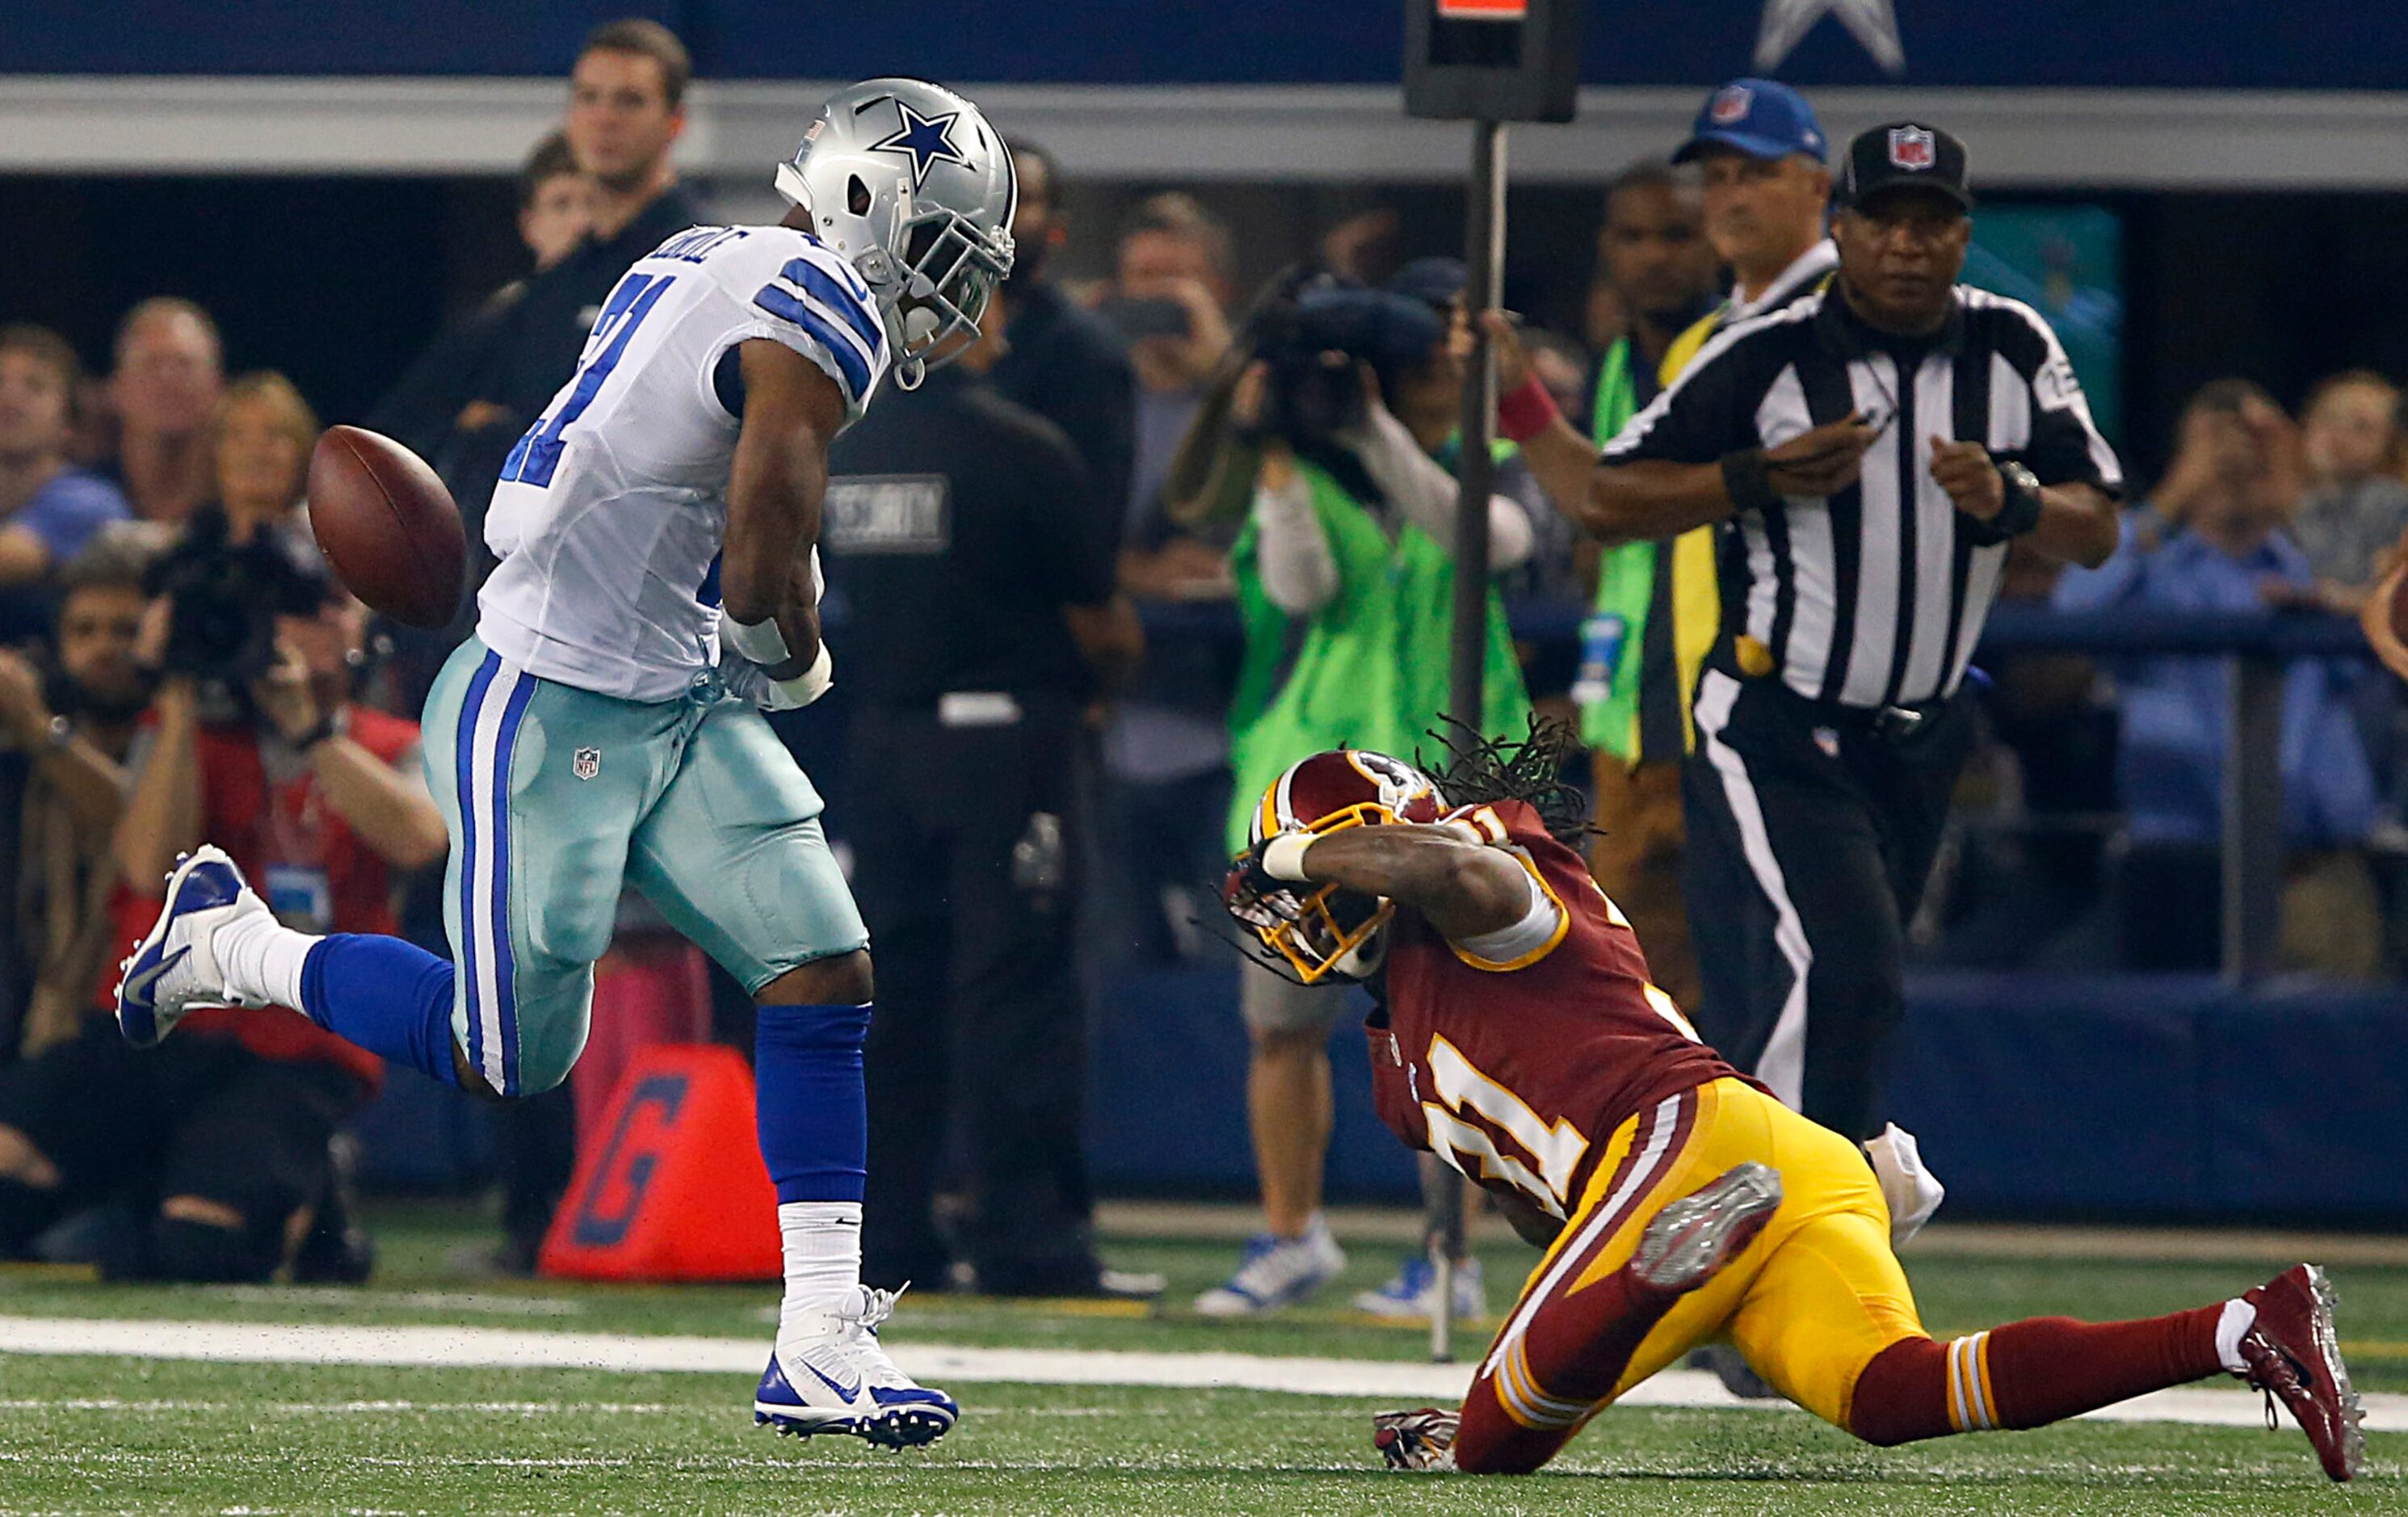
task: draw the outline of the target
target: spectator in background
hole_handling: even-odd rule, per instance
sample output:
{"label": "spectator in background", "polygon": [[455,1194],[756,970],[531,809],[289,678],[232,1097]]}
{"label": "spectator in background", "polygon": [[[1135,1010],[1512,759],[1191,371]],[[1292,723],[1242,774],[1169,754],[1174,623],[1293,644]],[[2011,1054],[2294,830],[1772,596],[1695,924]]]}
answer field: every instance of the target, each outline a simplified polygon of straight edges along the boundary
{"label": "spectator in background", "polygon": [[14,890],[13,909],[0,918],[0,1059],[33,1056],[74,1037],[94,984],[122,945],[116,942],[109,904],[118,875],[111,842],[122,808],[125,760],[150,691],[133,656],[146,607],[142,576],[151,551],[140,528],[120,525],[105,529],[64,568],[52,653],[45,659],[0,650],[0,870]]}
{"label": "spectator in background", "polygon": [[69,464],[68,447],[74,429],[82,370],[71,347],[53,333],[33,325],[0,326],[0,591],[41,580],[78,553],[103,526],[131,515],[124,495],[109,482]]}
{"label": "spectator in background", "polygon": [[[1598,831],[1591,845],[1590,866],[1600,887],[1622,907],[1649,948],[1651,972],[1677,1003],[1695,1010],[1701,992],[1680,881],[1685,839],[1681,786],[1686,698],[1700,657],[1717,624],[1710,530],[1665,542],[1637,542],[1596,554],[1591,619],[1584,630],[1583,667],[1573,692],[1582,704],[1582,733],[1594,760],[1592,794]],[[1661,393],[1670,351],[1713,305],[1717,250],[1705,236],[1703,196],[1694,179],[1649,160],[1626,168],[1608,189],[1598,241],[1597,282],[1612,289],[1626,318],[1625,331],[1600,356],[1584,407],[1565,411],[1589,417],[1589,437],[1601,447]],[[1820,233],[1820,209],[1793,217],[1787,238],[1748,265],[1758,279],[1785,268],[1798,240]],[[1731,160],[1724,168],[1756,164],[1727,143],[1714,142],[1710,150]],[[1803,159],[1796,153],[1778,161],[1784,175],[1803,172]]]}
{"label": "spectator in background", "polygon": [[[1236,522],[1199,523],[1166,512],[1164,482],[1219,365],[1226,383],[1231,334],[1224,312],[1229,252],[1228,232],[1190,196],[1168,193],[1149,198],[1124,225],[1116,250],[1116,284],[1096,312],[1123,336],[1135,375],[1132,450],[1118,583],[1135,602],[1171,606],[1228,598],[1226,552],[1236,535]],[[1224,865],[1217,821],[1227,809],[1229,669],[1225,651],[1195,638],[1158,644],[1115,709],[1105,734],[1100,823],[1107,866],[1126,874],[1096,892],[1103,940],[1143,958],[1166,959],[1210,951],[1195,927],[1198,893],[1215,887]]]}
{"label": "spectator in background", "polygon": [[114,458],[103,471],[119,485],[137,516],[148,521],[180,523],[208,497],[212,480],[208,434],[223,383],[222,351],[217,327],[207,312],[191,300],[160,295],[136,304],[120,322],[108,394],[117,426]]}
{"label": "spectator in background", "polygon": [[31,325],[0,326],[0,640],[36,636],[46,631],[50,610],[46,583],[58,566],[75,555],[100,528],[130,514],[125,500],[112,484],[70,464],[68,451],[74,432],[81,369],[71,348],[52,332]]}
{"label": "spectator in background", "polygon": [[565,135],[575,162],[595,183],[590,229],[563,257],[527,281],[473,387],[482,434],[501,436],[503,449],[545,408],[573,370],[595,316],[625,269],[670,236],[699,220],[696,202],[678,182],[670,153],[685,127],[683,96],[691,77],[690,56],[674,34],[654,21],[632,17],[604,23],[589,34],[574,65]]}
{"label": "spectator in background", "polygon": [[1047,262],[1068,241],[1068,228],[1059,206],[1063,186],[1058,161],[1049,150],[1032,142],[1010,144],[1019,190],[1012,230],[1016,250],[1011,273],[997,293],[1005,322],[1005,346],[989,377],[996,393],[1060,427],[1081,457],[1086,489],[1112,503],[1114,522],[1125,521],[1135,444],[1132,374],[1125,342],[1108,322],[1073,302],[1048,278]]}
{"label": "spectator in background", "polygon": [[2288,529],[2315,576],[2317,603],[2342,614],[2356,616],[2372,583],[2388,565],[2392,547],[2408,529],[2408,485],[2401,482],[2401,391],[2381,375],[2363,369],[2344,372],[2322,381],[2310,394],[2302,410],[2301,448],[2305,477],[2304,495]]}
{"label": "spectator in background", "polygon": [[[2258,386],[2230,379],[2206,385],[2185,410],[2179,453],[2157,498],[2128,519],[2118,551],[2098,570],[2069,570],[2057,587],[2056,605],[2071,611],[2130,606],[2179,611],[2253,612],[2313,591],[2307,559],[2281,530],[2298,504],[2289,422]],[[2138,969],[2210,968],[2216,963],[2224,762],[2229,712],[2229,674],[2221,660],[2158,655],[2110,660],[2122,716],[2117,779],[2133,847],[2121,874],[2127,955]],[[2282,952],[2288,965],[2363,980],[2374,971],[2381,933],[2371,876],[2360,850],[2376,818],[2373,780],[2346,697],[2352,672],[2330,660],[2301,659],[2286,671],[2281,741],[2285,839],[2290,851],[2285,894]]]}
{"label": "spectator in background", "polygon": [[[513,279],[484,300],[477,308],[441,332],[369,415],[367,424],[411,448],[450,479],[455,436],[479,433],[503,419],[495,403],[475,395],[478,378],[512,310],[526,293],[527,279]],[[582,242],[592,228],[597,193],[595,180],[580,167],[563,131],[548,134],[530,153],[518,178],[518,231],[538,276],[557,265]],[[472,553],[482,551],[477,531],[471,530]]]}
{"label": "spectator in background", "polygon": [[1234,340],[1224,309],[1229,292],[1231,248],[1228,229],[1190,195],[1171,191],[1144,200],[1121,229],[1113,292],[1098,308],[1129,340],[1129,359],[1137,379],[1134,456],[1128,504],[1131,522],[1141,521],[1160,491],[1171,460]]}

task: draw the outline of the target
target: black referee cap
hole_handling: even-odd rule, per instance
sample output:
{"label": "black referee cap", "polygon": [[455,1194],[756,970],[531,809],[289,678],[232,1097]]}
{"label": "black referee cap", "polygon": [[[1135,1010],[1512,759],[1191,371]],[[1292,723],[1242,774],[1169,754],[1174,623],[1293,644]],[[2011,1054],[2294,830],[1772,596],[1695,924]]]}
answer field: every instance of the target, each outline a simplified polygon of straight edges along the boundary
{"label": "black referee cap", "polygon": [[1923,189],[1946,197],[1969,211],[1974,201],[1968,184],[1968,155],[1962,141],[1942,129],[1907,121],[1874,127],[1854,137],[1846,152],[1835,197],[1842,207],[1858,207],[1873,196],[1895,189]]}

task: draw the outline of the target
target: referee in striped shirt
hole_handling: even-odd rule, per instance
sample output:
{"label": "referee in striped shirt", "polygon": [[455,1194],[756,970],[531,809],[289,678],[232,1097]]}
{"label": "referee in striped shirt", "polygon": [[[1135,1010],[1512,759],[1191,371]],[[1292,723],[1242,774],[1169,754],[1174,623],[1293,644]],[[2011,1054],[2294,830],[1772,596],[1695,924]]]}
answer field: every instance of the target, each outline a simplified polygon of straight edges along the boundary
{"label": "referee in striped shirt", "polygon": [[[1943,130],[1904,122],[1869,131],[1850,144],[1838,189],[1837,276],[1820,292],[1727,330],[1605,449],[1588,480],[1586,524],[1608,543],[1665,537],[1702,523],[1717,524],[1723,627],[1692,701],[1698,744],[1683,775],[1690,842],[1684,886],[1705,990],[1696,1021],[1710,1042],[1808,1116],[1858,1139],[1875,1135],[1880,1049],[1901,1017],[1903,927],[1916,908],[1971,733],[1964,676],[2014,539],[2049,557],[2096,565],[2114,549],[2120,474],[2054,333],[2030,308],[1956,283],[1971,239],[1965,148]],[[1554,428],[1541,452],[1570,447]]]}

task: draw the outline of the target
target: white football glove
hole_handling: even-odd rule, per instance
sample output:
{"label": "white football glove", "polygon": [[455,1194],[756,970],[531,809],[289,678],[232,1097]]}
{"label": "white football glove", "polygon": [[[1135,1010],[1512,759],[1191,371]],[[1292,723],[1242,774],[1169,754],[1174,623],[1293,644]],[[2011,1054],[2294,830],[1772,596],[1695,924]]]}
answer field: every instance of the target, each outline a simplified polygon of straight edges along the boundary
{"label": "white football glove", "polygon": [[1945,1198],[1945,1188],[1922,1162],[1914,1137],[1891,1122],[1880,1135],[1863,1144],[1890,1213],[1893,1247],[1902,1245],[1917,1234]]}

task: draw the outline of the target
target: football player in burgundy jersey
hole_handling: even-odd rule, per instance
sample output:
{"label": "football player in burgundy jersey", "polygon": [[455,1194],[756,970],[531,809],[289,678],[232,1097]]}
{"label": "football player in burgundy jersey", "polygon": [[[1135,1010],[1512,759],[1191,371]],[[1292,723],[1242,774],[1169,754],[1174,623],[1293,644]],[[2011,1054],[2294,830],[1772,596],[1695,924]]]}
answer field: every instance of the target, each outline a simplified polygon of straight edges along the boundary
{"label": "football player in burgundy jersey", "polygon": [[1548,1249],[1479,1368],[1462,1409],[1383,1414],[1374,1437],[1391,1465],[1497,1473],[1535,1470],[1612,1401],[1702,1342],[1728,1340],[1789,1399],[1869,1442],[1885,1445],[1973,1430],[2031,1427],[2225,1371],[2284,1401],[2337,1481],[2363,1467],[2361,1413],[2338,1351],[2325,1271],[2303,1264],[2235,1298],[2155,1319],[2102,1324],[2037,1318],[1942,1343],[1926,1336],[1893,1246],[1891,1211],[1863,1148],[1788,1109],[1700,1043],[1677,1006],[1650,980],[1640,944],[1575,851],[1585,803],[1555,781],[1561,743],[1543,730],[1524,744],[1470,748],[1438,780],[1386,754],[1340,750],[1301,760],[1268,789],[1225,894],[1230,912],[1261,941],[1261,959],[1302,980],[1363,980],[1381,999],[1368,1037],[1379,1114],[1410,1146],[1431,1151],[1501,1199],[1518,1229]]}

